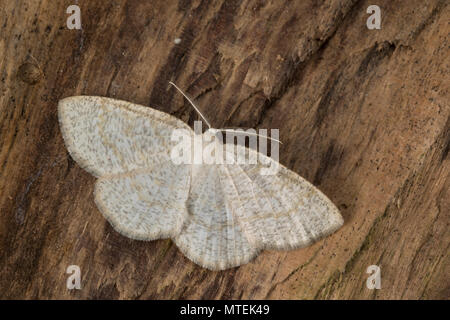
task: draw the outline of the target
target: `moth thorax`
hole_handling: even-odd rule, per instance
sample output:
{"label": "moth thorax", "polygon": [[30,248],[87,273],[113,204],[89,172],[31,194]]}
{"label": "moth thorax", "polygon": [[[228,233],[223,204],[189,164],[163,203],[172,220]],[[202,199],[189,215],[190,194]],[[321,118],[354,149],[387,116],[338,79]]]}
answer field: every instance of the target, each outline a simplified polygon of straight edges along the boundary
{"label": "moth thorax", "polygon": [[220,159],[223,158],[223,139],[221,131],[217,129],[211,128],[201,134],[195,134],[193,141],[193,148],[192,152],[193,158],[193,164],[217,164],[217,162],[221,163]]}
{"label": "moth thorax", "polygon": [[216,136],[217,133],[221,131],[219,130],[214,128],[210,128],[206,130],[205,133],[205,134],[209,135]]}

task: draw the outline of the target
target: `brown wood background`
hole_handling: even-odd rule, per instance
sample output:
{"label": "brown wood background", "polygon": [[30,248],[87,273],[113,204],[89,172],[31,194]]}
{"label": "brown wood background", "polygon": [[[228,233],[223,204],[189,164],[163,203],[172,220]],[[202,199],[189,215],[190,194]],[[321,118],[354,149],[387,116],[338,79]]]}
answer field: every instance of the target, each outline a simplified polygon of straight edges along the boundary
{"label": "brown wood background", "polygon": [[[80,1],[82,30],[68,30],[66,8],[79,1],[39,1],[1,0],[0,9],[0,298],[66,298],[175,299],[179,298],[322,299],[446,299],[450,298],[449,223],[450,200],[449,155],[449,13],[448,1],[393,1],[315,0],[297,1]],[[185,258],[170,240],[143,242],[128,239],[115,232],[96,208],[92,194],[95,179],[75,164],[63,144],[57,118],[57,100],[71,95],[103,95],[149,106],[175,115],[191,124],[197,116],[181,95],[167,85],[171,79],[195,98],[215,127],[280,128],[280,161],[319,187],[341,209],[346,225],[336,233],[308,248],[283,252],[264,252],[250,264],[218,273],[202,269]],[[73,264],[81,266],[82,290],[67,290],[65,268]],[[366,8],[373,3],[381,6],[382,30],[368,30]],[[382,290],[366,289],[367,266],[380,265]]]}

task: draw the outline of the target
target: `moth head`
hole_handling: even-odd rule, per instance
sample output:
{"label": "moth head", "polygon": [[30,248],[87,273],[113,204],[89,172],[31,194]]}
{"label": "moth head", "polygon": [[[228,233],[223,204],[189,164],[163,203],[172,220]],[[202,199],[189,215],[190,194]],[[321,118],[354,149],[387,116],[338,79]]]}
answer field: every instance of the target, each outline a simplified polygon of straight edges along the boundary
{"label": "moth head", "polygon": [[220,129],[210,128],[206,130],[203,135],[206,141],[222,141],[223,135],[222,136],[222,132]]}
{"label": "moth head", "polygon": [[212,128],[210,128],[206,130],[205,133],[207,135],[216,136],[218,132],[219,134],[220,132],[220,130],[218,129]]}

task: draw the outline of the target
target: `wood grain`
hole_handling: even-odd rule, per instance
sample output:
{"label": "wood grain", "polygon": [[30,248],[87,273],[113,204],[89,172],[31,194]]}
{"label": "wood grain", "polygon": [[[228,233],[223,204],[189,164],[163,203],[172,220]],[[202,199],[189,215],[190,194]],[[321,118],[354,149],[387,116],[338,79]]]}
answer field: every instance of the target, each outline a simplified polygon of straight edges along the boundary
{"label": "wood grain", "polygon": [[[352,0],[308,1],[80,1],[82,30],[69,30],[66,26],[66,2],[5,0],[0,3],[0,241],[0,299],[176,299],[180,298],[209,299],[446,299],[450,298],[449,223],[450,200],[449,155],[450,131],[449,84],[449,7],[447,1],[376,1],[382,11],[382,30],[367,30],[367,8],[373,2]],[[219,272],[204,270],[186,259],[170,240],[143,242],[128,239],[115,232],[98,211],[93,200],[94,178],[73,163],[63,143],[57,120],[57,100],[78,94],[107,96],[145,105],[173,114],[191,125],[198,116],[168,83],[170,79],[192,95],[215,127],[280,128],[280,161],[319,187],[341,210],[346,223],[338,232],[308,248],[283,252],[264,252],[248,265]],[[67,290],[66,285],[68,265],[79,265],[82,273],[82,290]],[[367,266],[380,265],[382,290],[369,290],[366,286]]]}

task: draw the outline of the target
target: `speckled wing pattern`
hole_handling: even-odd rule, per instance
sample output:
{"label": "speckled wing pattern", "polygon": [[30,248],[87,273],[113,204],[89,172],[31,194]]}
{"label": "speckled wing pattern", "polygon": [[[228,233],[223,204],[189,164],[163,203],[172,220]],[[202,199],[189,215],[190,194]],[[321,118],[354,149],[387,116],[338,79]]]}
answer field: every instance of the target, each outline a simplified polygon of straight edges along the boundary
{"label": "speckled wing pattern", "polygon": [[190,176],[190,165],[175,165],[171,162],[170,151],[174,144],[171,140],[172,130],[183,129],[189,136],[194,133],[184,122],[169,115],[153,109],[109,98],[90,96],[76,96],[61,100],[58,107],[60,125],[65,143],[73,159],[83,168],[98,178],[95,188],[95,201],[100,211],[118,232],[133,239],[148,240],[173,237],[179,233],[186,215],[186,202],[189,196]]}
{"label": "speckled wing pattern", "polygon": [[[259,170],[270,165],[273,160],[258,153],[265,163],[250,164],[176,165],[171,161],[170,152],[175,143],[170,140],[174,129],[183,129],[191,138],[195,134],[183,121],[157,110],[123,101],[103,97],[79,96],[61,100],[58,107],[59,120],[65,143],[73,159],[83,168],[98,178],[95,188],[95,201],[100,211],[118,232],[133,239],[148,240],[163,238],[172,238],[183,253],[195,263],[212,270],[221,270],[247,263],[263,249],[289,249],[307,245],[339,228],[344,221],[335,206],[318,190],[299,176],[281,165],[276,175],[261,175]],[[245,152],[252,153],[256,151],[245,148]]]}
{"label": "speckled wing pattern", "polygon": [[174,240],[181,251],[193,261],[198,264],[213,270],[221,270],[245,264],[255,257],[259,251],[257,247],[250,245],[230,207],[224,192],[224,185],[222,180],[228,178],[220,173],[220,165],[193,165],[192,183],[189,198],[187,204],[188,216],[180,233]]}
{"label": "speckled wing pattern", "polygon": [[151,169],[142,169],[122,174],[100,177],[97,181],[95,187],[95,201],[99,209],[115,229],[123,235],[140,240],[150,240],[175,237],[180,231],[187,213],[185,205],[189,195],[190,176],[188,168],[184,165],[178,166],[158,166]]}
{"label": "speckled wing pattern", "polygon": [[[255,158],[259,159],[255,165],[250,163],[225,165],[220,169],[223,176],[228,177],[223,179],[224,185],[224,194],[230,207],[252,247],[259,249],[293,249],[307,246],[321,238],[332,233],[341,227],[343,223],[343,219],[337,208],[324,194],[303,178],[272,159],[254,150],[236,144],[236,154],[246,154],[246,159]],[[277,166],[278,170],[269,175],[261,173]]]}
{"label": "speckled wing pattern", "polygon": [[61,131],[63,135],[66,146],[74,160],[84,169],[96,177],[107,175],[129,172],[133,170],[144,168],[150,168],[167,163],[170,159],[170,150],[174,144],[171,140],[171,136],[174,129],[185,129],[187,134],[193,134],[192,130],[182,121],[168,114],[149,108],[127,102],[109,98],[93,96],[76,96],[63,99],[59,102],[58,113]]}

